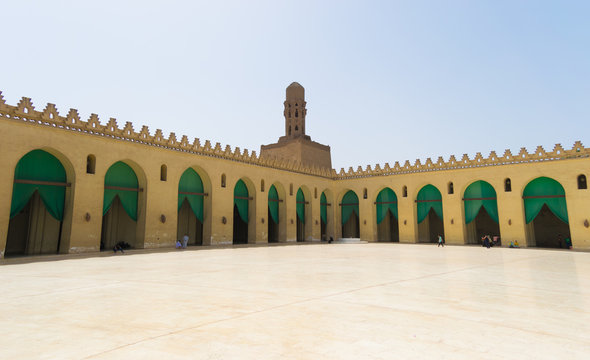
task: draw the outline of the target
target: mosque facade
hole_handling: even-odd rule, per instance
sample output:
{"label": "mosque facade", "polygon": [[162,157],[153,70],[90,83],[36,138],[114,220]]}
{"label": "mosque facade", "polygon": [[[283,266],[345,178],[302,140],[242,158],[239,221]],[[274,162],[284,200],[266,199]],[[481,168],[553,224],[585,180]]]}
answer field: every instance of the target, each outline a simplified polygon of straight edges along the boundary
{"label": "mosque facade", "polygon": [[303,86],[293,82],[288,88],[284,105],[285,133],[275,144],[263,145],[259,153],[170,133],[166,138],[160,129],[152,134],[146,126],[137,131],[130,122],[120,127],[114,118],[102,124],[94,113],[84,122],[74,108],[61,115],[54,104],[47,104],[43,110],[36,110],[30,98],[22,98],[17,105],[7,105],[0,92],[0,164],[4,170],[0,174],[0,257],[111,251],[118,244],[132,248],[173,248],[177,240],[188,234],[190,246],[300,242],[350,238],[376,242],[429,243],[442,236],[448,245],[480,244],[485,235],[499,239],[504,247],[515,241],[522,247],[590,249],[590,192],[587,185],[590,151],[579,142],[566,149],[558,144],[549,152],[541,147],[530,153],[523,147],[518,154],[510,153],[455,157],[443,159],[388,164],[336,170],[332,169],[329,146],[312,141],[305,131],[306,105]]}

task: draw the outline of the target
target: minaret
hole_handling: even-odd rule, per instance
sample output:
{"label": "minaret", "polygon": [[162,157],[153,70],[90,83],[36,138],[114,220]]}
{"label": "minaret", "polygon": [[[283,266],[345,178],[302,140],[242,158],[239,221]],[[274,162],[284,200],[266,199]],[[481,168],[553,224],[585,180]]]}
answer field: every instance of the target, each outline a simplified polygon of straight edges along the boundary
{"label": "minaret", "polygon": [[300,137],[305,137],[305,123],[306,111],[305,90],[299,83],[293,82],[286,88],[286,99],[284,103],[285,131],[285,137],[288,139],[292,139]]}
{"label": "minaret", "polygon": [[313,141],[306,133],[305,127],[306,113],[305,89],[298,83],[293,81],[286,89],[286,99],[284,103],[285,131],[285,135],[280,137],[277,143],[265,145],[261,145],[260,158],[272,158],[301,164],[305,166],[323,168],[331,170],[331,162],[330,147]]}

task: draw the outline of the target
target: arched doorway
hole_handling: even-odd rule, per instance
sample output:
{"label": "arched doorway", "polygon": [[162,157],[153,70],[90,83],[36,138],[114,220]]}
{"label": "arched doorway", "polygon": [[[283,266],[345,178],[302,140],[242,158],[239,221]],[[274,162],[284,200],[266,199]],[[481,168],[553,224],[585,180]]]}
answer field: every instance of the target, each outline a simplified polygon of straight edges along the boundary
{"label": "arched doorway", "polygon": [[433,243],[437,241],[439,235],[444,236],[443,212],[442,205],[442,197],[440,191],[434,186],[429,184],[423,187],[419,192],[416,199],[417,207],[418,237],[418,242],[426,243],[431,242]]}
{"label": "arched doorway", "polygon": [[546,247],[555,248],[567,248],[565,239],[571,239],[565,192],[561,184],[553,179],[546,177],[539,177],[528,183],[523,192],[523,197],[527,227],[527,234],[528,246]]}
{"label": "arched doorway", "polygon": [[109,168],[105,176],[101,241],[100,249],[104,251],[111,251],[116,244],[120,244],[124,248],[136,248],[137,219],[138,209],[138,194],[140,190],[137,176],[131,167],[122,161],[118,161]]}
{"label": "arched doorway", "polygon": [[14,184],[11,203],[10,216],[5,253],[6,257],[24,255],[54,254],[59,252],[61,245],[66,189],[69,185],[65,169],[61,162],[54,156],[43,150],[33,150],[21,158],[15,168]]}
{"label": "arched doorway", "polygon": [[241,178],[236,184],[234,188],[234,203],[233,226],[233,244],[248,244],[249,205],[249,201],[253,199],[249,195],[248,189],[244,181]]}
{"label": "arched doorway", "polygon": [[341,205],[342,238],[360,238],[359,215],[359,202],[358,197],[354,191],[350,190],[344,195]]}
{"label": "arched doorway", "polygon": [[321,240],[324,241],[330,240],[328,238],[327,232],[328,216],[328,206],[332,206],[328,202],[325,192],[322,192],[320,198],[320,204],[321,232]]}
{"label": "arched doorway", "polygon": [[299,188],[296,195],[296,207],[297,229],[297,242],[301,242],[305,241],[306,229],[305,218],[306,220],[306,207],[307,203],[302,188]]}
{"label": "arched doorway", "polygon": [[378,230],[378,240],[388,242],[399,242],[398,212],[397,203],[397,197],[394,191],[389,188],[384,188],[378,195],[375,203],[376,207],[376,218]]}
{"label": "arched doorway", "polygon": [[283,201],[279,199],[278,192],[274,184],[270,188],[268,192],[268,243],[275,243],[279,242],[279,224],[280,220],[279,213],[279,203]]}
{"label": "arched doorway", "polygon": [[203,182],[197,172],[193,169],[189,167],[182,175],[179,181],[178,194],[178,210],[177,233],[177,239],[182,239],[186,233],[189,237],[188,245],[203,245],[203,229],[204,207],[204,196],[209,195],[204,192]]}
{"label": "arched doorway", "polygon": [[500,237],[500,233],[498,213],[496,192],[492,185],[487,182],[479,180],[468,186],[464,193],[464,204],[467,244],[482,244],[482,236],[489,235],[491,240],[495,237]]}

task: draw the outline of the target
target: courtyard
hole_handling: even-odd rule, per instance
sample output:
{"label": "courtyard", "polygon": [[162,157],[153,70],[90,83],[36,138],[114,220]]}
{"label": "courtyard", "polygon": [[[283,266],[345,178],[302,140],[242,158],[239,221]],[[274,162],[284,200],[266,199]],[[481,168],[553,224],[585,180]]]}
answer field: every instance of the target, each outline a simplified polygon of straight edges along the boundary
{"label": "courtyard", "polygon": [[493,248],[478,247],[372,243],[366,244],[325,244],[237,247],[213,249],[193,248],[183,251],[137,251],[114,255],[105,253],[98,257],[57,256],[26,261],[15,259],[0,266],[2,289],[0,320],[0,359],[413,359],[581,359],[590,357],[590,253],[561,250]]}

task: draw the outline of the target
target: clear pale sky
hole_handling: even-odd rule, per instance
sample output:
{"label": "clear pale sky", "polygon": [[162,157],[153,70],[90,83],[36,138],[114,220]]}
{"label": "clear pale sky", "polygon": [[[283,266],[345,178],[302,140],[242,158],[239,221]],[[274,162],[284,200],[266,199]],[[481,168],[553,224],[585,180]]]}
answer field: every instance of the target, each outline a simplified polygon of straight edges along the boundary
{"label": "clear pale sky", "polygon": [[500,1],[318,1],[2,1],[1,5],[0,90],[9,104],[16,104],[22,96],[31,97],[37,110],[42,110],[47,102],[55,103],[62,116],[75,107],[84,120],[96,112],[103,123],[114,116],[121,127],[130,120],[137,131],[147,124],[152,134],[157,128],[182,135],[258,151],[261,145],[275,142],[284,132],[283,104],[286,87],[295,80],[305,87],[308,106],[307,133],[314,140],[331,146],[334,168],[372,164],[430,158],[480,152],[485,156],[495,149],[500,156],[507,147],[516,153],[523,146],[533,151],[538,144],[550,151],[557,142],[568,148],[578,139],[590,147],[590,1]]}

